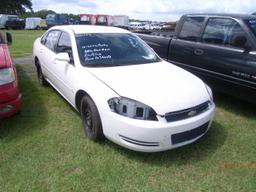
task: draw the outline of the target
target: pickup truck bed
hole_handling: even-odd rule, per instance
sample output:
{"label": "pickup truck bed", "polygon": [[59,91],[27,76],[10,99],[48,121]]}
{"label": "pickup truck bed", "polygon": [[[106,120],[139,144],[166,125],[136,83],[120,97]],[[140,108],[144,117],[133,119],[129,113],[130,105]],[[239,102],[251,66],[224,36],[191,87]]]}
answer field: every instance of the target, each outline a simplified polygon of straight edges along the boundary
{"label": "pickup truck bed", "polygon": [[155,36],[143,34],[138,34],[140,38],[141,37],[150,47],[152,47],[159,56],[165,59],[167,58],[169,48],[171,39],[170,37]]}

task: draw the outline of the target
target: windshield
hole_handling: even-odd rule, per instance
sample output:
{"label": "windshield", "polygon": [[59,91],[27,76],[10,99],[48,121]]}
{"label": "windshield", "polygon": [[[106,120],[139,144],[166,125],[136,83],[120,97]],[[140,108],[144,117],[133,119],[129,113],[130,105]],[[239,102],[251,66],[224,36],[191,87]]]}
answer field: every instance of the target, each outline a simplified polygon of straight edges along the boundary
{"label": "windshield", "polygon": [[248,26],[255,36],[256,36],[256,19],[247,19],[249,20],[245,20],[246,25]]}
{"label": "windshield", "polygon": [[80,34],[76,35],[76,39],[81,63],[83,65],[94,67],[101,66],[119,66],[140,64],[144,64],[156,62],[160,62],[160,58],[153,52],[149,46],[133,34],[105,33],[94,33],[90,34]]}

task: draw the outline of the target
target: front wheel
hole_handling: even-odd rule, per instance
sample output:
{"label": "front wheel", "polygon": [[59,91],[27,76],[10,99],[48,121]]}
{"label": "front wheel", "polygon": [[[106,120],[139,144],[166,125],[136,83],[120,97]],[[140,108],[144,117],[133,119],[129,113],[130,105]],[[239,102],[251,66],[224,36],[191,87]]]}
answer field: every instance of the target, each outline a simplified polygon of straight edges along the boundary
{"label": "front wheel", "polygon": [[80,109],[81,115],[82,120],[85,133],[89,139],[93,140],[94,141],[100,141],[104,140],[104,136],[103,134],[101,120],[96,106],[92,99],[88,96],[84,96],[81,101]]}

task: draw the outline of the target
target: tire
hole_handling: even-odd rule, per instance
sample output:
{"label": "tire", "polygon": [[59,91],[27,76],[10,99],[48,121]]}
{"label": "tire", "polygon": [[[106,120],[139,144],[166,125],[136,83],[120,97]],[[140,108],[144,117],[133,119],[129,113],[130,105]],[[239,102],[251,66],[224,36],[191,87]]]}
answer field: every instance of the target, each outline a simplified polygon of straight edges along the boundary
{"label": "tire", "polygon": [[86,136],[90,139],[94,141],[102,141],[104,140],[104,136],[103,134],[101,121],[98,110],[95,104],[92,99],[88,96],[84,96],[81,101],[80,110],[83,126]]}
{"label": "tire", "polygon": [[48,84],[48,82],[46,81],[41,69],[40,64],[40,62],[38,61],[36,61],[37,74],[38,78],[39,84],[43,86],[47,86]]}

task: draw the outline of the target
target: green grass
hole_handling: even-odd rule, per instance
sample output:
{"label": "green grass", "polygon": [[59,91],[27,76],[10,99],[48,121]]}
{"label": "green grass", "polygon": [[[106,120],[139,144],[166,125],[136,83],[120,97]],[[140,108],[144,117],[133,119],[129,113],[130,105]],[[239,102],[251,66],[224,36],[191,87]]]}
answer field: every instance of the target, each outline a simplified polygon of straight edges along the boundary
{"label": "green grass", "polygon": [[36,38],[41,36],[45,31],[41,30],[29,30],[31,31],[23,30],[5,30],[2,32],[9,32],[11,33],[13,38],[13,42],[9,47],[13,58],[22,57],[28,57],[32,56],[33,43]]}
{"label": "green grass", "polygon": [[108,141],[101,143],[95,143],[87,139],[84,135],[79,114],[50,87],[40,87],[37,81],[33,64],[21,64],[17,65],[20,82],[20,88],[23,95],[21,113],[13,117],[0,121],[0,191],[22,191],[26,192],[31,191],[145,191],[233,191],[256,191],[256,120],[255,116],[256,112],[255,106],[218,93],[215,99],[217,107],[215,120],[210,130],[204,137],[194,144],[173,150],[159,153],[138,153],[120,147]]}

